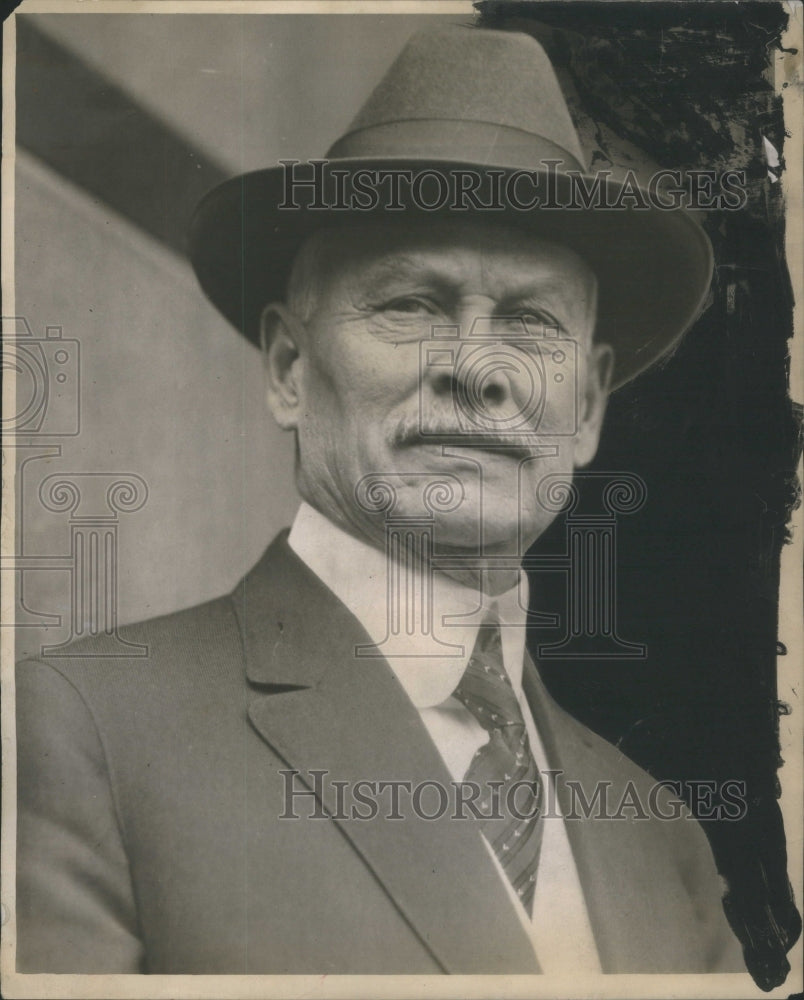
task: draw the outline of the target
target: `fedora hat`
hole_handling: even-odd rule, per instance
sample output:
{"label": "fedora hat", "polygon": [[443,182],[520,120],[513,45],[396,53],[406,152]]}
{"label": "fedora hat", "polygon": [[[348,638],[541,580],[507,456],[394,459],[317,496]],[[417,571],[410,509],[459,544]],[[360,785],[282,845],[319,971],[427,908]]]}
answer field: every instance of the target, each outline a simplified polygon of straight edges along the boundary
{"label": "fedora hat", "polygon": [[[586,173],[580,143],[553,68],[543,48],[527,34],[449,25],[414,34],[347,129],[320,161],[304,164],[288,162],[235,177],[211,190],[197,206],[189,229],[189,256],[202,288],[221,313],[250,340],[259,342],[260,312],[268,302],[283,298],[293,257],[304,239],[322,226],[378,220],[391,226],[397,218],[474,216],[526,229],[541,238],[563,243],[582,257],[598,278],[599,295],[596,337],[615,347],[614,388],[622,385],[670,351],[703,309],[712,275],[712,246],[698,223],[682,209],[664,210],[655,206],[642,188],[625,194],[623,181]],[[408,182],[382,192],[366,198],[366,180],[396,173]],[[577,202],[578,180],[597,197]],[[455,182],[440,201],[441,177]]]}

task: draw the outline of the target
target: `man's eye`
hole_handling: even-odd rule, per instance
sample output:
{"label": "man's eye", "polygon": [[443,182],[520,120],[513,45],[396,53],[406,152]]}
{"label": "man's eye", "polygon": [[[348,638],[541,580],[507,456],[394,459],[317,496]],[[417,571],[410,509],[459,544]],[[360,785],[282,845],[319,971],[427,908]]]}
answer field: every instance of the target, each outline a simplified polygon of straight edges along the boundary
{"label": "man's eye", "polygon": [[525,326],[529,333],[537,333],[546,327],[554,327],[558,325],[552,317],[545,313],[528,310],[521,313],[518,318]]}
{"label": "man's eye", "polygon": [[422,337],[429,335],[433,327],[437,323],[440,312],[436,302],[425,297],[408,295],[394,298],[370,307],[372,311],[370,316],[368,329],[378,339],[398,343],[422,339]]}
{"label": "man's eye", "polygon": [[380,308],[382,312],[390,314],[398,314],[414,316],[417,315],[432,315],[436,313],[436,307],[434,303],[426,299],[417,297],[401,297],[383,304]]}

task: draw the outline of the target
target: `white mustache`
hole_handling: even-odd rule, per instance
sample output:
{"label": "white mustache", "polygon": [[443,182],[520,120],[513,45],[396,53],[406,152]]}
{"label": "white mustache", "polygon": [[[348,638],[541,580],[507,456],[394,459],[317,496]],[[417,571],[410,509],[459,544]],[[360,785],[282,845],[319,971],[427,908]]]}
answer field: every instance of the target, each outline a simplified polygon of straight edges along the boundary
{"label": "white mustache", "polygon": [[482,418],[473,415],[471,430],[461,426],[454,418],[434,417],[425,420],[406,418],[401,419],[391,433],[391,443],[397,447],[438,443],[440,439],[448,439],[453,446],[467,445],[516,448],[524,452],[528,451],[528,445],[540,443],[544,436],[535,431],[529,432],[524,428],[514,433],[507,433],[491,422],[484,426]]}

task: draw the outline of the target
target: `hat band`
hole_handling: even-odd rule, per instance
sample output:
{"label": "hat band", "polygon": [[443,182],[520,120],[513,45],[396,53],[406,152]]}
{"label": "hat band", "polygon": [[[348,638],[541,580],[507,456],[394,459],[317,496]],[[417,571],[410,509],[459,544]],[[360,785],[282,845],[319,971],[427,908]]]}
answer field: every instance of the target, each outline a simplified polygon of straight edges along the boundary
{"label": "hat band", "polygon": [[579,159],[565,148],[545,137],[510,126],[489,122],[446,119],[406,119],[372,125],[349,133],[337,140],[327,153],[328,158],[372,159],[393,158],[458,161],[505,168],[534,170],[540,169],[544,160],[557,161],[563,165],[558,169],[585,172]]}

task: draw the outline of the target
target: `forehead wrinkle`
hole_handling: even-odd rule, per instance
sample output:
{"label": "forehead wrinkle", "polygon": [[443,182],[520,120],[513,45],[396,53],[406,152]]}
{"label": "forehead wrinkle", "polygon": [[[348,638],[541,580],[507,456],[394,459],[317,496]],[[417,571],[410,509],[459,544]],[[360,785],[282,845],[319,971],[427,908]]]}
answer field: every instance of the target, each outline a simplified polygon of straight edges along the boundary
{"label": "forehead wrinkle", "polygon": [[443,278],[446,268],[436,266],[425,258],[433,256],[434,251],[412,251],[390,250],[373,258],[369,257],[367,264],[365,256],[361,261],[365,266],[365,273],[372,278],[383,279],[387,277],[404,279],[415,278]]}
{"label": "forehead wrinkle", "polygon": [[[524,279],[522,295],[541,291],[542,284],[547,291],[560,290],[561,282],[550,274],[540,275],[539,270],[552,264],[549,259],[537,262],[523,260],[522,255],[495,248],[491,250],[462,243],[447,243],[440,245],[435,242],[430,245],[423,244],[412,249],[381,251],[373,256],[366,250],[355,261],[370,278],[420,279],[476,289],[497,291],[509,278],[512,264],[533,268],[534,280]],[[519,294],[518,290],[512,293],[503,288],[506,299]]]}
{"label": "forehead wrinkle", "polygon": [[560,281],[551,276],[543,276],[524,283],[506,292],[501,302],[501,308],[532,303],[563,308],[569,314],[579,311],[585,314],[588,310],[592,300],[591,291],[591,282],[584,276],[582,280]]}
{"label": "forehead wrinkle", "polygon": [[[428,240],[428,234],[405,232],[390,236],[398,245],[383,246],[390,233],[369,227],[358,246],[352,232],[345,234],[330,230],[327,238],[328,278],[337,282],[339,277],[360,283],[391,279],[412,280],[435,283],[451,290],[476,282],[475,288],[508,301],[542,295],[566,304],[572,313],[577,302],[586,320],[594,304],[595,275],[580,257],[560,244],[538,240],[523,242],[519,233],[513,233],[510,241],[505,239],[505,232],[494,229],[484,231],[452,225],[441,230],[437,227]],[[512,291],[504,287],[513,269],[520,267],[530,270],[534,277],[523,279],[521,286]],[[582,290],[580,295],[574,293],[580,284]],[[573,294],[567,295],[568,287],[573,287]]]}

